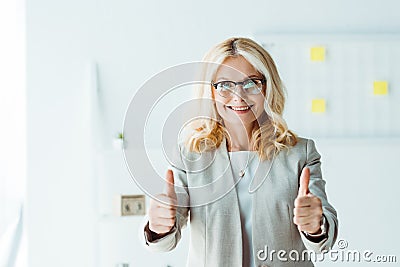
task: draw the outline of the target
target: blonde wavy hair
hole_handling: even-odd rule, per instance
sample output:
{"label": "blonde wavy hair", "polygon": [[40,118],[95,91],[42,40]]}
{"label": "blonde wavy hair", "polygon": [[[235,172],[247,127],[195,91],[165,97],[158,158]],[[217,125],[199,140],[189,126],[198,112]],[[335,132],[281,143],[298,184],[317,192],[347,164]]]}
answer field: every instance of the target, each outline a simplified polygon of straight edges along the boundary
{"label": "blonde wavy hair", "polygon": [[[226,58],[233,57],[242,56],[262,74],[266,79],[266,89],[265,96],[266,100],[264,106],[265,113],[262,117],[258,119],[259,123],[258,128],[254,129],[250,140],[252,149],[257,151],[261,160],[269,160],[276,156],[279,152],[286,148],[296,145],[297,141],[297,135],[289,130],[285,121],[282,116],[285,102],[285,90],[274,62],[268,52],[261,46],[250,38],[238,38],[230,38],[214,46],[204,57],[202,61],[219,66],[223,63]],[[229,135],[223,124],[223,122],[216,109],[212,86],[209,82],[196,87],[196,99],[211,99],[214,101],[204,101],[199,110],[205,110],[208,114],[207,118],[198,119],[189,124],[190,131],[185,135],[185,146],[189,151],[199,153],[212,150],[217,149],[225,139],[229,139]],[[218,68],[209,67],[203,74],[204,81],[211,81],[210,77],[214,77]]]}

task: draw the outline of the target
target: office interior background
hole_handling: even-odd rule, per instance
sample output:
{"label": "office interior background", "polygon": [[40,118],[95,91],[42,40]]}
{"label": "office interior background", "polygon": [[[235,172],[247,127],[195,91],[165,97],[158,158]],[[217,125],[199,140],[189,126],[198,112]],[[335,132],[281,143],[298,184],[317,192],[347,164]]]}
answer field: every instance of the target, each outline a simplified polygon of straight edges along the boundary
{"label": "office interior background", "polygon": [[[125,162],[120,140],[126,110],[133,96],[147,80],[166,68],[188,62],[199,61],[211,46],[229,37],[236,36],[250,37],[262,44],[273,56],[287,90],[287,99],[284,116],[290,129],[300,135],[314,140],[321,155],[323,175],[327,182],[328,198],[338,211],[340,240],[346,241],[347,249],[372,251],[376,255],[395,255],[400,262],[398,221],[399,215],[400,176],[397,171],[400,143],[400,35],[399,2],[394,0],[331,0],[273,1],[269,0],[237,1],[130,1],[86,0],[54,1],[47,0],[9,1],[1,0],[0,9],[0,266],[30,266],[34,267],[69,266],[79,267],[98,266],[185,266],[190,236],[188,228],[184,230],[182,240],[174,251],[157,255],[146,250],[140,235],[144,215],[121,216],[121,196],[140,196],[144,195],[131,176]],[[162,101],[153,118],[147,149],[157,170],[162,173],[166,165],[162,158],[159,142],[165,111]],[[326,259],[315,266],[362,266],[357,262],[335,262]],[[368,266],[395,266],[396,263],[370,262]],[[149,197],[145,195],[144,210],[148,208]]]}

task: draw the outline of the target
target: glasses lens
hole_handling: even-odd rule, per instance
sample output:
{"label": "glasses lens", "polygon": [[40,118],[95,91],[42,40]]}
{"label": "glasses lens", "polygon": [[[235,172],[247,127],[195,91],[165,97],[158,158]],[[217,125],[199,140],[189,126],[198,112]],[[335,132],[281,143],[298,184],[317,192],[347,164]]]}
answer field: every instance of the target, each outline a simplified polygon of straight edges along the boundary
{"label": "glasses lens", "polygon": [[224,97],[230,96],[231,94],[235,89],[235,83],[228,81],[224,81],[217,84],[217,90],[220,95]]}
{"label": "glasses lens", "polygon": [[255,80],[249,79],[251,80],[244,81],[243,84],[243,90],[244,90],[246,94],[258,94],[260,91],[262,87],[262,82],[259,80]]}

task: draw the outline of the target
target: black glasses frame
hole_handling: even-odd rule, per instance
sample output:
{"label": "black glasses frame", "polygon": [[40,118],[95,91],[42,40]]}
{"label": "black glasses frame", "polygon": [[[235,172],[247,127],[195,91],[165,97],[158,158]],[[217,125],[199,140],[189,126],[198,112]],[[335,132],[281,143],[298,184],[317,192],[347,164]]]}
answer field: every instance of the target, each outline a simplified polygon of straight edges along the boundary
{"label": "black glasses frame", "polygon": [[[245,80],[241,82],[230,81],[226,80],[215,83],[212,80],[211,82],[212,86],[216,89],[219,94],[224,97],[225,96],[221,95],[218,89],[218,85],[223,82],[230,82],[234,84],[235,84],[235,90],[237,86],[240,85],[243,87],[244,83],[249,81],[250,80],[256,81],[260,81],[262,85],[264,85],[266,81],[266,78],[264,77],[262,78],[250,78]],[[231,91],[231,93],[236,93],[233,91]]]}

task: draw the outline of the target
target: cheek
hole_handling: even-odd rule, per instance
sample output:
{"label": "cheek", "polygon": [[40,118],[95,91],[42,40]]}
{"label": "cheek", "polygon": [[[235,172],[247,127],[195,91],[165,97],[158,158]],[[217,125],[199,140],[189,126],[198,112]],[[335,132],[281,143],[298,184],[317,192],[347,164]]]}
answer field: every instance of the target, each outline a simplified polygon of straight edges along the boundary
{"label": "cheek", "polygon": [[257,99],[255,103],[256,107],[254,115],[256,119],[260,118],[265,111],[264,106],[264,99]]}
{"label": "cheek", "polygon": [[222,116],[223,116],[223,115],[225,111],[224,105],[222,103],[218,102],[216,104],[216,109],[219,115]]}
{"label": "cheek", "polygon": [[258,106],[257,111],[258,112],[263,112],[264,110],[265,98],[261,97],[260,99],[257,99],[257,108]]}
{"label": "cheek", "polygon": [[216,98],[215,100],[216,106],[218,113],[219,113],[223,112],[225,108],[225,104],[223,100],[223,99]]}

